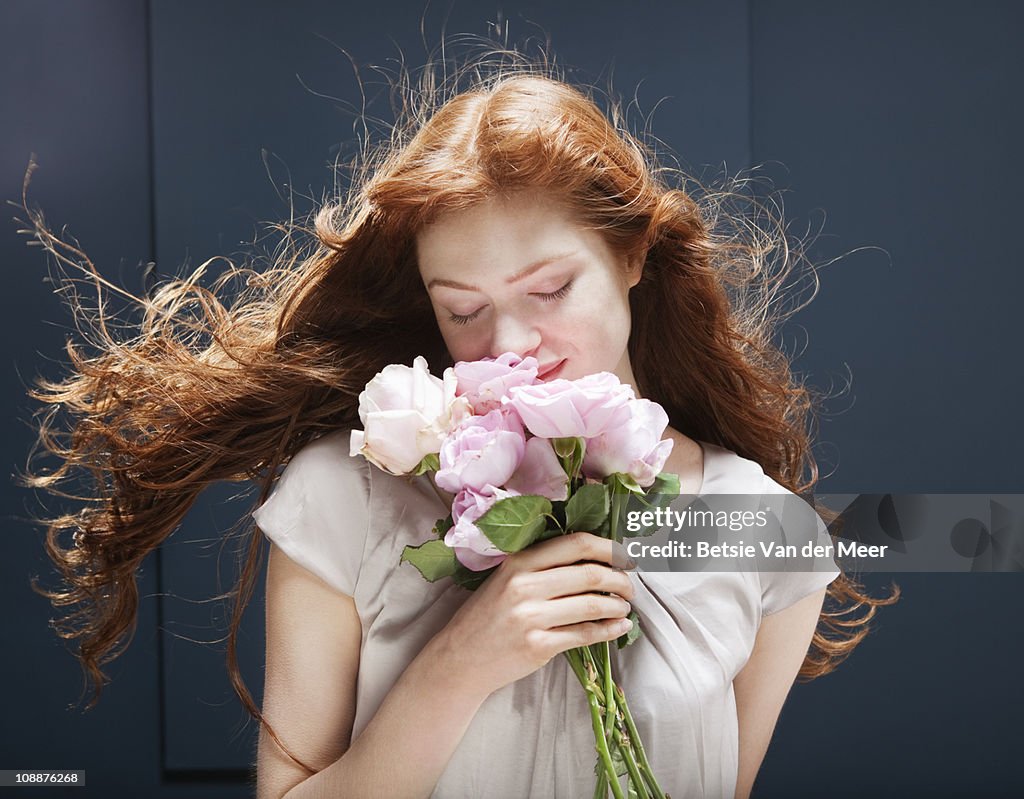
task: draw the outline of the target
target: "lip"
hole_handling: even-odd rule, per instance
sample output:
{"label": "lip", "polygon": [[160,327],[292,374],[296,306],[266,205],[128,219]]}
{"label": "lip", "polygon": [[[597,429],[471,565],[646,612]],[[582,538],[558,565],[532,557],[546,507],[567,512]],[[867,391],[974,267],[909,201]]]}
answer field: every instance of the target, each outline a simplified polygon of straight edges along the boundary
{"label": "lip", "polygon": [[566,359],[562,359],[547,367],[542,367],[538,372],[538,379],[545,381],[555,378],[560,372],[566,363]]}

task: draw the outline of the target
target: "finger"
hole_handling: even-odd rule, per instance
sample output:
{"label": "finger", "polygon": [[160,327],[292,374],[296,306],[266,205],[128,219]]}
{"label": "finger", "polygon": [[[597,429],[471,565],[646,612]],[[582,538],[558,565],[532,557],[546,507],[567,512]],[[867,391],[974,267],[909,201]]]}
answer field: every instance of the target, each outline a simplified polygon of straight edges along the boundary
{"label": "finger", "polygon": [[554,598],[589,592],[606,592],[616,594],[628,600],[635,596],[636,589],[628,573],[596,562],[589,561],[565,566],[560,566],[535,572],[532,578],[537,581],[538,591],[543,598]]}
{"label": "finger", "polygon": [[552,628],[605,619],[620,619],[626,617],[631,611],[631,604],[618,596],[595,594],[578,594],[545,602],[544,616],[540,621],[543,626]]}
{"label": "finger", "polygon": [[632,627],[632,622],[627,619],[612,619],[614,620],[593,621],[555,628],[547,631],[553,648],[557,652],[561,652],[577,647],[588,646],[595,643],[614,640],[629,631]]}
{"label": "finger", "polygon": [[573,563],[583,560],[598,561],[624,568],[629,560],[625,553],[625,549],[620,543],[586,532],[574,532],[534,544],[522,551],[509,556],[517,568],[536,570]]}

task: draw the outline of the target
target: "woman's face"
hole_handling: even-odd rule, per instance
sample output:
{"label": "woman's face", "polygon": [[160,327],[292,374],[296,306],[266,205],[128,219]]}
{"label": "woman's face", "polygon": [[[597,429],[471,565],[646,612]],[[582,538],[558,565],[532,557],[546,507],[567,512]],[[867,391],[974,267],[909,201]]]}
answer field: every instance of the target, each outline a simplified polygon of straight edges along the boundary
{"label": "woman's face", "polygon": [[621,381],[634,384],[627,349],[631,320],[627,292],[640,278],[640,269],[627,270],[625,261],[616,256],[599,233],[578,226],[567,207],[542,193],[520,193],[509,199],[490,199],[467,209],[444,213],[415,237],[419,269],[449,353],[455,361],[496,357],[507,351],[538,359],[541,379],[574,378],[601,371],[614,372]]}

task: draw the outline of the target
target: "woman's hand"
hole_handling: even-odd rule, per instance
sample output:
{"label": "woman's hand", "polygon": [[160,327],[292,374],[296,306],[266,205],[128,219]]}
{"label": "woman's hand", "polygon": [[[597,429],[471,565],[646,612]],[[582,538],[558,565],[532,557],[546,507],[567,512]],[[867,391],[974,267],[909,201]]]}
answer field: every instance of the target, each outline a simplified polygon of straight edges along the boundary
{"label": "woman's hand", "polygon": [[472,686],[486,695],[539,669],[564,650],[618,638],[630,628],[627,617],[635,590],[627,573],[611,566],[614,551],[617,563],[627,560],[622,545],[589,533],[578,532],[555,537],[508,556],[467,601],[430,644],[464,686]]}

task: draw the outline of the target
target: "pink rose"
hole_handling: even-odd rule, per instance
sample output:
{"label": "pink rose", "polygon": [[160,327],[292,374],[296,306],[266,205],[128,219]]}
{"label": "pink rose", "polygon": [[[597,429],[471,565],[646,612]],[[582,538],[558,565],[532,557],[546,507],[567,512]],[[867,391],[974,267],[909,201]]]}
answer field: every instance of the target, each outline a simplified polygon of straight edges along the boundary
{"label": "pink rose", "polygon": [[481,492],[485,485],[503,486],[520,464],[525,450],[525,434],[520,421],[515,415],[501,410],[494,410],[483,416],[472,416],[460,423],[445,439],[440,450],[440,467],[435,476],[437,486],[454,494],[466,488]]}
{"label": "pink rose", "polygon": [[511,388],[505,404],[515,409],[531,433],[544,438],[581,437],[589,439],[621,424],[629,418],[628,404],[635,396],[631,387],[621,383],[613,373],[601,372],[575,380],[559,379],[530,386]]}
{"label": "pink rose", "polygon": [[628,417],[621,423],[608,429],[598,436],[587,441],[583,465],[583,474],[599,479],[614,473],[624,473],[630,475],[641,487],[649,487],[662,469],[675,443],[670,439],[660,440],[669,422],[666,412],[660,405],[643,398],[627,403]]}
{"label": "pink rose", "polygon": [[396,475],[411,473],[426,455],[438,452],[449,429],[468,413],[468,402],[455,394],[456,379],[452,369],[446,369],[443,380],[430,374],[426,360],[418,355],[412,367],[399,364],[388,365],[371,380],[359,395],[359,414],[364,430],[352,430],[350,440],[350,456],[361,455],[382,469]]}
{"label": "pink rose", "polygon": [[536,380],[539,365],[536,359],[532,357],[521,358],[513,352],[507,352],[495,359],[486,359],[469,362],[461,361],[455,364],[454,369],[457,380],[457,395],[466,397],[476,414],[481,415],[501,407],[501,401],[511,388],[519,386],[532,385]]}
{"label": "pink rose", "polygon": [[566,500],[568,493],[568,477],[552,447],[548,438],[531,437],[526,443],[524,455],[517,470],[506,483],[507,488],[524,495],[540,495],[552,500]]}
{"label": "pink rose", "polygon": [[454,524],[447,532],[444,539],[445,544],[455,550],[456,557],[463,565],[474,571],[482,571],[501,563],[508,555],[494,545],[475,524],[476,520],[485,514],[499,499],[515,495],[515,492],[501,490],[491,485],[486,485],[484,494],[467,489],[459,492],[453,504],[452,513]]}

